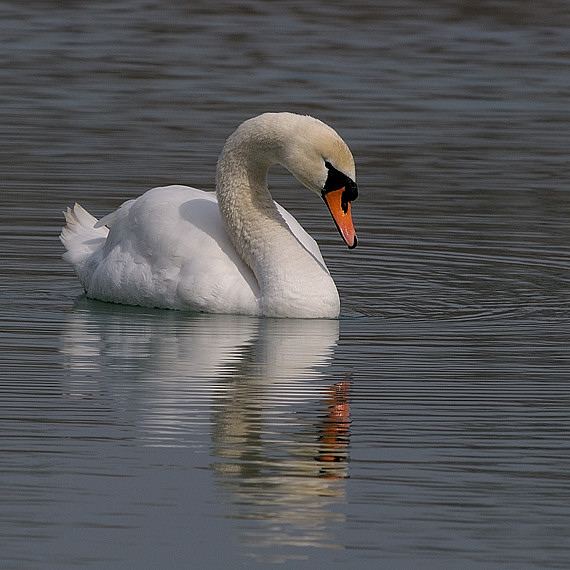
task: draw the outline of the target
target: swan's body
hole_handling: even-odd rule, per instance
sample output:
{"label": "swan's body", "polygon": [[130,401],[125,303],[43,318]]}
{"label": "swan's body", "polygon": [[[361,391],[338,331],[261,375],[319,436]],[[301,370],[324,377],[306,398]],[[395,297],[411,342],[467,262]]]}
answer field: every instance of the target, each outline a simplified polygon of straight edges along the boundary
{"label": "swan's body", "polygon": [[100,300],[155,307],[197,310],[206,312],[291,317],[337,317],[340,307],[338,293],[316,243],[290,214],[272,200],[267,187],[267,171],[272,164],[279,163],[286,167],[307,187],[323,196],[345,241],[351,248],[357,244],[350,216],[350,201],[356,197],[354,163],[348,147],[334,131],[316,119],[287,113],[260,115],[243,123],[227,141],[218,163],[216,194],[182,186],[169,186],[150,190],[137,199],[126,202],[116,211],[98,221],[77,204],[65,212],[67,223],[60,236],[67,250],[64,258],[72,264],[88,296]]}

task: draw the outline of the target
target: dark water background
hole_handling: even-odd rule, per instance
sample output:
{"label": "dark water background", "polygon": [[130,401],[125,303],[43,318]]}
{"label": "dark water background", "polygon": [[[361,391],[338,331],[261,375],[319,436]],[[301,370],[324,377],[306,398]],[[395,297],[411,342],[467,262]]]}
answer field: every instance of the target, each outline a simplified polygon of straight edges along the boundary
{"label": "dark water background", "polygon": [[[570,194],[570,3],[563,1],[240,2],[119,2],[1,2],[0,7],[0,437],[0,567],[5,568],[210,568],[254,566],[392,568],[567,568],[570,564]],[[356,158],[360,197],[352,209],[361,244],[351,253],[342,246],[324,208],[281,168],[270,177],[275,195],[319,241],[342,297],[341,320],[313,322],[198,315],[115,306],[85,300],[71,269],[60,260],[61,209],[77,200],[98,217],[153,186],[180,182],[212,190],[216,159],[225,139],[241,121],[260,112],[283,110],[312,114],[331,124],[348,142]]]}

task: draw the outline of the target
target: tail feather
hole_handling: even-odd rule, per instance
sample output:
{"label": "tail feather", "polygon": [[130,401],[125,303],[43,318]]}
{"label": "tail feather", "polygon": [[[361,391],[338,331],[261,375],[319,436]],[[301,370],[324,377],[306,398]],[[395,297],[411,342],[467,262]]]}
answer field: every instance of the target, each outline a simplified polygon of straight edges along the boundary
{"label": "tail feather", "polygon": [[108,228],[104,227],[94,227],[98,220],[87,212],[83,207],[76,203],[73,208],[68,207],[63,213],[65,217],[66,223],[61,232],[60,239],[67,251],[62,258],[68,262],[78,271],[88,259],[98,250],[102,247],[105,242],[108,232]]}

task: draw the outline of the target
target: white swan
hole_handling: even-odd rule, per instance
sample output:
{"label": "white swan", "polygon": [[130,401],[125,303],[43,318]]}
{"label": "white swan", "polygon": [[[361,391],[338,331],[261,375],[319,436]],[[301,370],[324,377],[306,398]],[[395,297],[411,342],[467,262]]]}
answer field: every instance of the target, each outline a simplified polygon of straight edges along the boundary
{"label": "white swan", "polygon": [[218,313],[309,318],[335,318],[339,315],[340,304],[337,290],[316,243],[290,214],[272,200],[267,185],[267,171],[272,164],[280,163],[309,189],[323,197],[348,248],[356,247],[357,240],[351,217],[350,202],[357,197],[354,160],[348,147],[335,131],[317,119],[289,113],[267,113],[246,121],[228,138],[218,162],[216,194],[178,185],[151,189],[137,199],[127,201],[115,211],[98,221],[78,204],[64,212],[67,224],[59,236],[67,251],[63,256],[74,268],[88,297],[117,303]]}

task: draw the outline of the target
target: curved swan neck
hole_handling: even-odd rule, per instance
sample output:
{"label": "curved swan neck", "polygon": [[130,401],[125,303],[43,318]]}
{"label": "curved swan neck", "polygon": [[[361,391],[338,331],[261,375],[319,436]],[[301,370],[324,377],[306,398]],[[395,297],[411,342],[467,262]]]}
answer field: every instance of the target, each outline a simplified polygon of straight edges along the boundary
{"label": "curved swan neck", "polygon": [[291,135],[286,132],[286,122],[280,114],[266,114],[243,123],[228,139],[218,159],[216,189],[220,212],[230,236],[239,254],[257,274],[258,262],[263,262],[273,244],[277,247],[294,242],[299,245],[277,209],[267,186],[267,175],[269,169],[273,164],[286,162],[283,157],[286,138]]}
{"label": "curved swan neck", "polygon": [[[338,294],[328,271],[297,239],[279,212],[272,198],[267,185],[267,176],[270,166],[277,163],[290,167],[287,155],[291,134],[276,116],[274,124],[265,117],[262,126],[254,119],[242,124],[226,143],[218,161],[216,187],[219,209],[229,235],[240,256],[252,269],[260,286],[262,303],[274,307],[277,298],[284,303],[315,305],[315,297],[335,298],[333,304],[338,303]],[[316,316],[335,316],[339,312],[337,307],[324,314]]]}
{"label": "curved swan neck", "polygon": [[220,212],[228,232],[239,254],[255,272],[256,264],[274,233],[289,233],[273,201],[267,185],[267,174],[270,166],[275,163],[255,141],[235,137],[228,140],[219,158],[217,172],[216,190]]}

